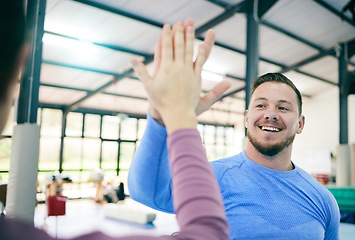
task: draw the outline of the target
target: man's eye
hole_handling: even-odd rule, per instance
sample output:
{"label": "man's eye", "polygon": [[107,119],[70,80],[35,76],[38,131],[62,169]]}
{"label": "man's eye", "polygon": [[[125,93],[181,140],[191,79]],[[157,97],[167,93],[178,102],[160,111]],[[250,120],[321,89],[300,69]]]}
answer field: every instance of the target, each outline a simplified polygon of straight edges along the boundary
{"label": "man's eye", "polygon": [[261,108],[265,105],[261,104],[256,105],[257,108]]}
{"label": "man's eye", "polygon": [[288,111],[288,108],[284,107],[279,107],[279,111],[280,110]]}

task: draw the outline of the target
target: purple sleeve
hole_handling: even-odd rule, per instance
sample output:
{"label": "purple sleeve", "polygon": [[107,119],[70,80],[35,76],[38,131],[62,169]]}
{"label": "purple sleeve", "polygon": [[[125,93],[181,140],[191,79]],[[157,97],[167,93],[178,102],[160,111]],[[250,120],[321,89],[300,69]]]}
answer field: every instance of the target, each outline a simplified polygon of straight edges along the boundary
{"label": "purple sleeve", "polygon": [[173,179],[173,187],[174,205],[177,218],[180,228],[181,239],[228,239],[228,228],[221,197],[218,185],[211,167],[207,160],[206,155],[199,132],[195,129],[181,129],[168,136],[168,142],[169,158]]}
{"label": "purple sleeve", "polygon": [[[180,232],[172,236],[162,236],[158,237],[150,236],[130,236],[119,238],[110,237],[101,232],[96,232],[78,237],[73,240],[134,240],[143,239],[147,240],[154,239],[207,239],[212,240],[217,239],[221,240],[229,238],[229,231],[219,190],[214,174],[206,156],[199,133],[196,129],[182,129],[172,133],[168,138],[169,159],[171,167],[173,179],[173,186],[174,204],[176,215],[180,228]],[[44,232],[26,223],[20,221],[0,219],[0,232],[2,239],[15,240],[25,239],[30,240],[47,240],[54,239]]]}

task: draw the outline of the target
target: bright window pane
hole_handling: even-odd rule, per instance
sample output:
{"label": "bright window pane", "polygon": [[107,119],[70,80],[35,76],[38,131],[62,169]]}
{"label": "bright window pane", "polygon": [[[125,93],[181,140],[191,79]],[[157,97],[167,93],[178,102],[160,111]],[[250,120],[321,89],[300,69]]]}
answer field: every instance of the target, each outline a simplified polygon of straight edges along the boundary
{"label": "bright window pane", "polygon": [[117,165],[118,147],[118,143],[116,142],[110,142],[104,141],[102,144],[102,166],[101,164],[102,169],[109,169],[114,170],[112,169],[117,169]]}
{"label": "bright window pane", "polygon": [[46,137],[41,136],[40,141],[40,145],[39,166],[39,170],[58,170],[59,166],[60,143],[60,138]]}
{"label": "bright window pane", "polygon": [[146,128],[147,122],[147,120],[145,119],[139,119],[138,126],[138,139],[141,139],[142,138]]}
{"label": "bright window pane", "polygon": [[102,134],[102,138],[107,139],[118,139],[119,129],[119,119],[118,117],[110,116],[104,116],[103,119]]}
{"label": "bright window pane", "polygon": [[200,124],[197,125],[197,130],[199,131],[203,144],[204,142],[204,125]]}
{"label": "bright window pane", "polygon": [[216,158],[215,149],[215,145],[213,144],[205,144],[206,153],[207,155],[208,161],[212,161],[217,160]]}
{"label": "bright window pane", "polygon": [[58,110],[50,109],[43,109],[42,112],[41,134],[41,136],[46,136],[59,137],[61,136],[62,122],[62,111]]}
{"label": "bright window pane", "polygon": [[126,140],[136,140],[137,136],[137,119],[133,118],[127,118],[121,121],[121,134],[120,138]]}
{"label": "bright window pane", "polygon": [[215,143],[215,131],[216,127],[214,126],[205,125],[204,132],[204,140],[206,144],[210,144]]}
{"label": "bright window pane", "polygon": [[0,170],[4,171],[8,171],[10,167],[11,151],[11,146],[12,140],[7,138],[3,138],[5,139],[0,139]]}
{"label": "bright window pane", "polygon": [[133,143],[121,143],[120,148],[120,167],[119,165],[120,170],[125,170],[129,169],[131,162],[135,149],[135,144]]}
{"label": "bright window pane", "polygon": [[224,130],[225,128],[220,126],[218,127],[216,127],[216,143],[220,143],[220,144],[225,142],[225,134]]}
{"label": "bright window pane", "polygon": [[110,170],[112,171],[105,170],[104,175],[104,181],[106,182],[110,182],[110,183],[114,181],[115,178],[117,178],[117,171],[115,170]]}
{"label": "bright window pane", "polygon": [[83,114],[79,113],[75,113],[71,112],[72,113],[68,113],[67,117],[66,132],[66,136],[82,136],[82,128]]}
{"label": "bright window pane", "polygon": [[9,115],[6,126],[5,127],[2,133],[0,133],[0,135],[11,135],[13,134],[14,118],[13,120],[14,113],[14,109],[12,106],[9,113]]}
{"label": "bright window pane", "polygon": [[99,168],[100,150],[101,140],[99,139],[83,139],[83,164],[82,168],[85,169],[95,169]]}
{"label": "bright window pane", "polygon": [[0,181],[7,183],[9,180],[9,174],[7,173],[0,173]]}
{"label": "bright window pane", "polygon": [[74,138],[66,137],[64,141],[64,149],[63,168],[64,170],[73,169],[81,169],[81,165],[82,147],[82,139],[80,138]]}
{"label": "bright window pane", "polygon": [[227,149],[225,145],[222,143],[218,144],[215,147],[215,160],[216,160],[226,157],[227,153]]}
{"label": "bright window pane", "polygon": [[86,114],[85,117],[85,125],[84,136],[87,137],[100,137],[100,122],[101,116],[97,115],[90,114]]}

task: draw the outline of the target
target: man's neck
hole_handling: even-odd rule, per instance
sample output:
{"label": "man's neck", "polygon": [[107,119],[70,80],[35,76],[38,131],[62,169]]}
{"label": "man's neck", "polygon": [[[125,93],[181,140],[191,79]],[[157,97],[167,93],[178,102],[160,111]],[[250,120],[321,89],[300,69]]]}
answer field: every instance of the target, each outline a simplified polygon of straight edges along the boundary
{"label": "man's neck", "polygon": [[245,152],[248,158],[252,160],[254,162],[265,167],[275,170],[282,171],[289,171],[293,169],[294,167],[291,161],[292,145],[292,144],[277,154],[273,156],[267,156],[261,153],[248,141],[246,145]]}

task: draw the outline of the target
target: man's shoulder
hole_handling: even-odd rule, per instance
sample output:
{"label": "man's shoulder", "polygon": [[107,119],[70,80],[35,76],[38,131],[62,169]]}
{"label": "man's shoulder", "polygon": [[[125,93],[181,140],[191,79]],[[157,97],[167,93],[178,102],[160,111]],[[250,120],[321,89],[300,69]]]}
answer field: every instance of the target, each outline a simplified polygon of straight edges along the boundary
{"label": "man's shoulder", "polygon": [[217,160],[211,162],[212,165],[217,165],[221,167],[234,167],[239,165],[244,161],[243,152],[239,153],[239,154],[224,158]]}
{"label": "man's shoulder", "polygon": [[245,160],[243,152],[239,153],[239,154],[225,158],[224,158],[214,161],[211,162],[212,167],[217,177],[223,176],[225,172],[232,169],[240,169],[240,168],[243,164]]}
{"label": "man's shoulder", "polygon": [[309,191],[312,191],[317,193],[321,195],[323,199],[327,202],[331,201],[332,202],[336,201],[335,200],[333,196],[329,190],[323,185],[316,180],[313,176],[304,170],[300,168],[298,168],[298,172],[303,179],[309,183]]}

